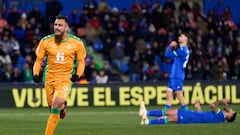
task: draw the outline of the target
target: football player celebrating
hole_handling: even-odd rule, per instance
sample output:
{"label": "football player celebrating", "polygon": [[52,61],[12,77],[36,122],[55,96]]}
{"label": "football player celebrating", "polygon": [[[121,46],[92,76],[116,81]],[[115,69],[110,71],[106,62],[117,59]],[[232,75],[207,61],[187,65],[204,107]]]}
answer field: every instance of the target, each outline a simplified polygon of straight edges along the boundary
{"label": "football player celebrating", "polygon": [[[39,71],[40,73],[42,63],[45,58],[47,59],[47,64],[45,68],[46,71],[43,73],[46,73],[45,88],[47,97],[47,101],[51,111],[47,124],[45,132],[45,135],[52,135],[61,118],[64,118],[66,114],[66,105],[68,96],[71,88],[72,82],[76,81],[83,74],[85,66],[85,61],[86,53],[83,41],[79,38],[73,35],[68,33],[69,26],[68,23],[68,18],[64,16],[60,15],[56,17],[54,24],[54,34],[49,35],[41,39],[41,40],[36,50],[36,55],[37,57],[33,67],[34,80],[36,83],[40,82]],[[77,61],[77,69],[76,74],[72,75],[74,71],[74,66],[75,58]]]}

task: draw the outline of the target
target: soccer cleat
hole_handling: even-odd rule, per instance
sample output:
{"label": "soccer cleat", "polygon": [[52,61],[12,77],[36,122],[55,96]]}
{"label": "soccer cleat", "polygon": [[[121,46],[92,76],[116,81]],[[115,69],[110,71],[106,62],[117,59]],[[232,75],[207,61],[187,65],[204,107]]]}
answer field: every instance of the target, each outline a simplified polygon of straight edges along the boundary
{"label": "soccer cleat", "polygon": [[60,112],[60,118],[63,119],[64,119],[67,113],[66,108],[65,106],[64,109],[63,108]]}
{"label": "soccer cleat", "polygon": [[146,115],[146,108],[144,102],[141,102],[139,110],[139,115],[141,118],[141,123],[139,124],[143,125],[147,125],[148,121],[148,119]]}
{"label": "soccer cleat", "polygon": [[146,110],[144,102],[142,101],[140,105],[139,112],[139,116],[142,117],[144,115],[146,115]]}
{"label": "soccer cleat", "polygon": [[144,125],[148,125],[148,121],[149,121],[147,116],[143,117],[142,116],[141,123],[139,124]]}

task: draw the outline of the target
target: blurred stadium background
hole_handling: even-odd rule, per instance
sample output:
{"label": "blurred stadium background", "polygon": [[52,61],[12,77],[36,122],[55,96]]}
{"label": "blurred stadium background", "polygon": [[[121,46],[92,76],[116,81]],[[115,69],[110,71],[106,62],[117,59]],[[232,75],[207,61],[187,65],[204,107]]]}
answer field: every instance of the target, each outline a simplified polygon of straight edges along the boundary
{"label": "blurred stadium background", "polygon": [[[239,10],[237,6],[239,1],[230,0],[226,1],[220,0],[204,0],[200,1],[196,0],[135,0],[73,0],[69,1],[61,0],[1,0],[0,41],[1,54],[0,55],[0,82],[17,82],[32,83],[32,66],[35,58],[34,51],[40,39],[44,36],[52,33],[52,22],[57,14],[62,14],[68,16],[70,21],[71,32],[80,37],[86,42],[86,47],[88,54],[86,61],[87,64],[85,72],[80,83],[132,82],[156,82],[168,79],[169,70],[171,66],[171,60],[164,58],[163,53],[169,41],[176,39],[177,34],[183,31],[187,32],[191,37],[190,43],[191,51],[191,55],[189,63],[186,69],[186,80],[238,80],[240,77],[239,61],[240,41],[240,35],[239,28],[240,18],[238,14]],[[106,80],[100,82],[97,80]]]}

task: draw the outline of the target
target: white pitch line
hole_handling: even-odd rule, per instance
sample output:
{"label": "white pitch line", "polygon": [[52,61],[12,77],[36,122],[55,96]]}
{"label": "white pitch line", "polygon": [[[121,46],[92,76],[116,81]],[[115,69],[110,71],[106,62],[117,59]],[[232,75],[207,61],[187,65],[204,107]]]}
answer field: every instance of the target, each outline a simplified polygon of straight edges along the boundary
{"label": "white pitch line", "polygon": [[[68,112],[69,115],[125,115],[134,114],[134,115],[138,113],[138,112],[131,111],[127,112],[109,112],[111,111],[107,112],[84,112],[78,111],[80,112]],[[45,112],[47,113],[0,113],[0,117],[11,116],[9,115],[14,116],[35,116],[33,117],[38,116],[42,116],[49,115],[49,112]]]}

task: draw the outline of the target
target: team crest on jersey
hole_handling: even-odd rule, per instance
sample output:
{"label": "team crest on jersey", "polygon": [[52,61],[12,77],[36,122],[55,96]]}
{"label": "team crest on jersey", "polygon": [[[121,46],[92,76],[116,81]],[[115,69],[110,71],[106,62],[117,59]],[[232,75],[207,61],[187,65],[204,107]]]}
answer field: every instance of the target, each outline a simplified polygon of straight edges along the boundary
{"label": "team crest on jersey", "polygon": [[67,86],[63,86],[63,91],[68,92],[68,87]]}
{"label": "team crest on jersey", "polygon": [[73,47],[69,44],[65,47],[67,47],[67,49],[71,49]]}
{"label": "team crest on jersey", "polygon": [[53,44],[52,47],[54,49],[56,49],[56,44]]}

